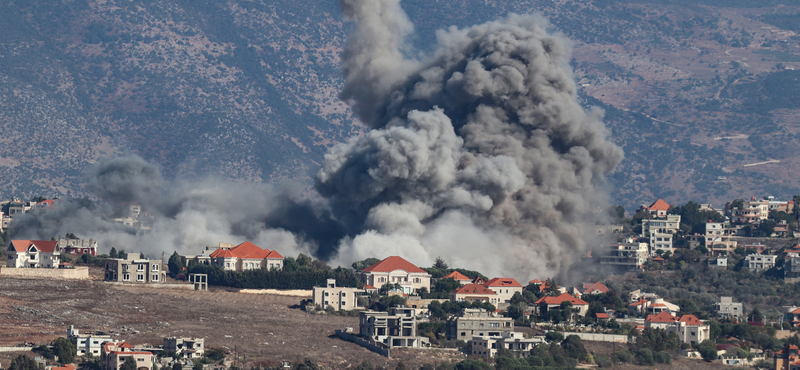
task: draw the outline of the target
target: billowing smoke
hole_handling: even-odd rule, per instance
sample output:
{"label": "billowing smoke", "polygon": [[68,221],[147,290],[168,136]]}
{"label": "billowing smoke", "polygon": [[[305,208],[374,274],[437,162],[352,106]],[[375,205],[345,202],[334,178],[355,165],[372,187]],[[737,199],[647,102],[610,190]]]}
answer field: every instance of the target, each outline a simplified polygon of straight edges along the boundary
{"label": "billowing smoke", "polygon": [[542,17],[511,15],[504,19],[464,29],[451,28],[437,32],[437,48],[427,58],[409,59],[413,52],[404,41],[413,29],[397,0],[339,0],[345,18],[355,23],[344,52],[345,87],[341,96],[351,102],[357,115],[374,130],[331,150],[318,174],[318,190],[329,199],[342,216],[364,225],[364,232],[342,241],[336,260],[344,262],[370,257],[399,254],[423,265],[442,255],[452,264],[499,275],[508,274],[519,277],[550,276],[563,270],[587,250],[587,227],[592,211],[605,204],[604,178],[624,158],[620,148],[608,141],[600,110],[585,111],[579,104],[570,66],[571,44],[562,36],[548,31],[549,25]]}
{"label": "billowing smoke", "polygon": [[[99,203],[84,199],[58,199],[51,208],[39,210],[16,217],[11,226],[13,238],[47,239],[72,233],[79,237],[96,239],[105,253],[112,247],[130,252],[141,252],[153,258],[160,258],[163,251],[170,255],[174,250],[184,254],[199,254],[204,247],[222,242],[238,244],[247,239],[262,247],[274,249],[285,255],[295,255],[300,252],[310,253],[326,259],[344,234],[340,224],[332,220],[324,210],[324,206],[304,199],[298,191],[304,187],[291,184],[277,188],[265,184],[259,185],[237,183],[216,179],[164,181],[159,168],[134,155],[103,162],[92,173],[89,181],[92,192],[104,201]],[[138,205],[146,213],[137,218],[144,228],[127,226],[113,219],[129,217],[129,205]]]}
{"label": "billowing smoke", "polygon": [[[429,56],[413,59],[406,56],[415,54],[404,40],[414,30],[397,0],[340,0],[342,12],[354,24],[343,55],[345,86],[341,96],[373,130],[331,149],[317,175],[316,188],[325,200],[313,203],[297,193],[298,186],[246,185],[211,179],[196,181],[165,181],[157,168],[136,157],[121,158],[99,165],[90,181],[93,193],[108,203],[106,209],[86,200],[57,201],[55,209],[26,216],[15,222],[15,237],[47,238],[70,231],[128,251],[198,253],[203,246],[224,242],[238,243],[246,239],[289,256],[302,251],[348,267],[354,260],[399,255],[426,267],[439,255],[452,265],[478,270],[488,275],[520,278],[547,277],[564,271],[587,250],[587,232],[593,211],[606,205],[605,177],[623,159],[622,150],[608,141],[600,110],[584,110],[579,103],[569,65],[571,44],[561,35],[550,32],[548,23],[538,16],[515,16],[464,29],[450,28],[437,33],[438,46]],[[141,232],[108,220],[108,215],[124,212],[126,203],[138,204],[153,217],[150,231]]]}

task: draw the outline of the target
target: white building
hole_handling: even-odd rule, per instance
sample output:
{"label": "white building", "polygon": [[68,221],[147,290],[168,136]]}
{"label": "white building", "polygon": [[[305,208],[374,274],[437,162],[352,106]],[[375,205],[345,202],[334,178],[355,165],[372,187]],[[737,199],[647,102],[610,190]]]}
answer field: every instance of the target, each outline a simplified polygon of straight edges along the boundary
{"label": "white building", "polygon": [[204,353],[204,338],[184,338],[168,337],[163,339],[163,348],[167,356],[171,356],[177,353],[179,356],[187,358],[202,358]]}
{"label": "white building", "polygon": [[361,337],[373,343],[381,343],[388,347],[421,347],[427,344],[427,338],[416,336],[417,324],[413,308],[396,307],[391,309],[390,313],[384,312],[362,311],[359,318],[359,330]]}
{"label": "white building", "polygon": [[645,328],[651,328],[664,329],[668,333],[672,332],[676,333],[682,343],[695,344],[710,338],[710,327],[706,325],[694,315],[684,315],[680,317],[673,316],[668,311],[663,311],[658,314],[650,315],[645,319]]}
{"label": "white building", "polygon": [[748,254],[745,258],[745,266],[752,271],[763,271],[768,270],[774,267],[776,263],[777,255]]}
{"label": "white building", "polygon": [[527,338],[520,332],[506,331],[500,333],[500,336],[474,336],[471,341],[471,354],[483,358],[492,358],[496,356],[497,352],[500,348],[505,348],[513,353],[514,357],[525,358],[529,356],[532,349],[536,346],[545,342],[544,337],[542,336]]}
{"label": "white building", "polygon": [[12,240],[7,250],[7,267],[16,268],[57,268],[60,262],[60,251],[56,241],[30,240]]}
{"label": "white building", "polygon": [[661,218],[647,219],[642,219],[642,227],[641,236],[645,237],[654,233],[676,234],[680,229],[681,215],[667,215]]}
{"label": "white building", "polygon": [[756,201],[754,200],[749,202],[744,202],[741,207],[732,209],[732,221],[736,223],[757,223],[768,218],[769,214],[769,200]]}
{"label": "white building", "polygon": [[365,309],[358,305],[358,295],[365,290],[351,287],[336,287],[336,279],[327,279],[326,287],[314,287],[312,293],[312,300],[314,304],[319,306],[324,309],[331,307],[336,311],[344,310]]}
{"label": "white building", "polygon": [[90,354],[95,357],[100,356],[102,344],[107,342],[112,343],[119,343],[119,341],[111,338],[111,336],[104,333],[94,333],[80,334],[79,330],[75,328],[71,325],[67,332],[67,339],[73,342],[76,346],[78,356],[84,356]]}
{"label": "white building", "polygon": [[743,304],[740,302],[733,302],[731,297],[720,297],[720,302],[715,303],[715,310],[718,316],[723,317],[729,317],[737,320],[743,317],[744,311]]}
{"label": "white building", "polygon": [[226,243],[221,243],[219,248],[209,255],[210,260],[212,265],[221,267],[227,271],[242,271],[258,269],[274,269],[279,270],[283,268],[284,257],[274,250],[263,249],[248,241],[246,241],[236,246],[232,246]]}
{"label": "white building", "polygon": [[613,265],[618,266],[627,270],[634,270],[645,264],[649,260],[650,256],[648,249],[648,244],[635,241],[632,239],[628,239],[622,243],[610,245],[605,248],[603,256],[601,255],[600,263],[606,265]]}
{"label": "white building", "polygon": [[163,267],[162,261],[158,260],[141,259],[139,253],[127,253],[126,259],[107,259],[105,262],[105,269],[104,280],[108,281],[138,283],[162,283],[166,281],[166,271]]}
{"label": "white building", "polygon": [[651,256],[656,256],[660,250],[662,254],[669,252],[670,254],[674,253],[673,244],[673,234],[665,233],[660,233],[656,232],[650,234],[650,240]]}
{"label": "white building", "polygon": [[515,293],[522,293],[523,286],[514,279],[512,278],[493,278],[484,283],[483,285],[497,294],[498,303],[508,303]]}
{"label": "white building", "polygon": [[398,256],[391,256],[379,262],[360,271],[359,276],[361,280],[365,285],[369,285],[380,288],[387,284],[399,284],[404,294],[413,294],[423,287],[430,292],[430,285],[431,275],[404,259]]}

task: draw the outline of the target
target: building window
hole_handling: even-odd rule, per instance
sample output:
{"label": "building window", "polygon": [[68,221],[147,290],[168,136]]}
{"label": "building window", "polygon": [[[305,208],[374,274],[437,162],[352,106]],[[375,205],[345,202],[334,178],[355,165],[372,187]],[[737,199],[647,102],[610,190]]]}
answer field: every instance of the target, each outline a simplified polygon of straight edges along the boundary
{"label": "building window", "polygon": [[143,271],[145,270],[145,266],[141,264],[138,264],[137,267],[137,271]]}
{"label": "building window", "polygon": [[143,282],[145,280],[144,278],[144,274],[138,274],[137,277],[137,281]]}
{"label": "building window", "polygon": [[153,264],[152,266],[152,270],[154,271],[158,271],[159,269],[159,265],[157,264]]}
{"label": "building window", "polygon": [[152,277],[152,279],[150,280],[154,281],[158,281],[159,279],[158,274],[153,274]]}
{"label": "building window", "polygon": [[123,281],[128,281],[130,280],[130,276],[129,273],[124,273],[123,276]]}

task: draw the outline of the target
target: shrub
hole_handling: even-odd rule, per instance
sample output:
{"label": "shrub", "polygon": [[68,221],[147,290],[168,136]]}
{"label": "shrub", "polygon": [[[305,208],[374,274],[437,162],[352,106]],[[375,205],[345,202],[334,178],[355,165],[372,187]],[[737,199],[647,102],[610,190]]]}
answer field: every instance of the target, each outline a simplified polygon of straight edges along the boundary
{"label": "shrub", "polygon": [[595,363],[601,368],[608,368],[612,366],[613,365],[611,360],[607,357],[606,356],[598,355],[595,360]]}

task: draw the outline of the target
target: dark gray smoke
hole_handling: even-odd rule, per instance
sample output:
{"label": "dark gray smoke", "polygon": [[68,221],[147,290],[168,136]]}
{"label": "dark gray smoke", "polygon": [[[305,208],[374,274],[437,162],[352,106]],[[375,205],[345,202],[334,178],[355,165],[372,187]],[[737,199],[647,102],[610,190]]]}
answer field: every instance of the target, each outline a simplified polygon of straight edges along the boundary
{"label": "dark gray smoke", "polygon": [[345,18],[355,23],[344,53],[345,87],[341,96],[351,102],[358,116],[375,130],[332,149],[318,174],[318,189],[333,201],[334,209],[348,209],[347,218],[360,221],[366,228],[361,234],[343,241],[337,259],[343,263],[361,258],[398,254],[420,263],[429,263],[437,256],[446,256],[452,264],[474,268],[488,273],[530,277],[550,275],[564,270],[587,249],[586,233],[591,211],[605,204],[604,178],[624,158],[620,148],[608,141],[600,110],[585,111],[577,101],[576,88],[569,65],[571,45],[563,36],[548,31],[549,25],[542,17],[511,15],[504,19],[464,29],[451,28],[437,33],[438,47],[429,57],[411,61],[404,39],[413,30],[397,0],[339,0]]}
{"label": "dark gray smoke", "polygon": [[[266,185],[245,185],[210,179],[199,181],[164,181],[157,168],[136,157],[119,158],[97,167],[91,182],[94,193],[110,205],[101,212],[89,201],[60,201],[55,210],[34,213],[17,222],[15,237],[46,238],[68,232],[101,240],[104,245],[149,253],[177,250],[183,253],[196,253],[204,246],[222,241],[236,243],[246,239],[288,255],[301,251],[345,265],[364,258],[401,255],[418,264],[429,265],[439,255],[452,265],[476,269],[493,276],[508,275],[519,278],[548,277],[568,269],[572,262],[585,253],[592,211],[606,205],[605,177],[624,158],[620,148],[608,141],[600,110],[585,111],[578,102],[570,66],[571,44],[562,36],[548,31],[549,24],[541,17],[512,15],[501,20],[463,29],[451,28],[437,33],[438,47],[429,56],[415,60],[404,56],[415,54],[404,41],[413,29],[397,0],[340,0],[342,13],[355,24],[343,54],[345,86],[341,96],[373,130],[331,149],[317,175],[316,188],[330,204],[306,202],[293,185],[276,189]],[[138,233],[99,216],[123,208],[125,203],[137,203],[152,214],[154,223],[150,232]]]}

